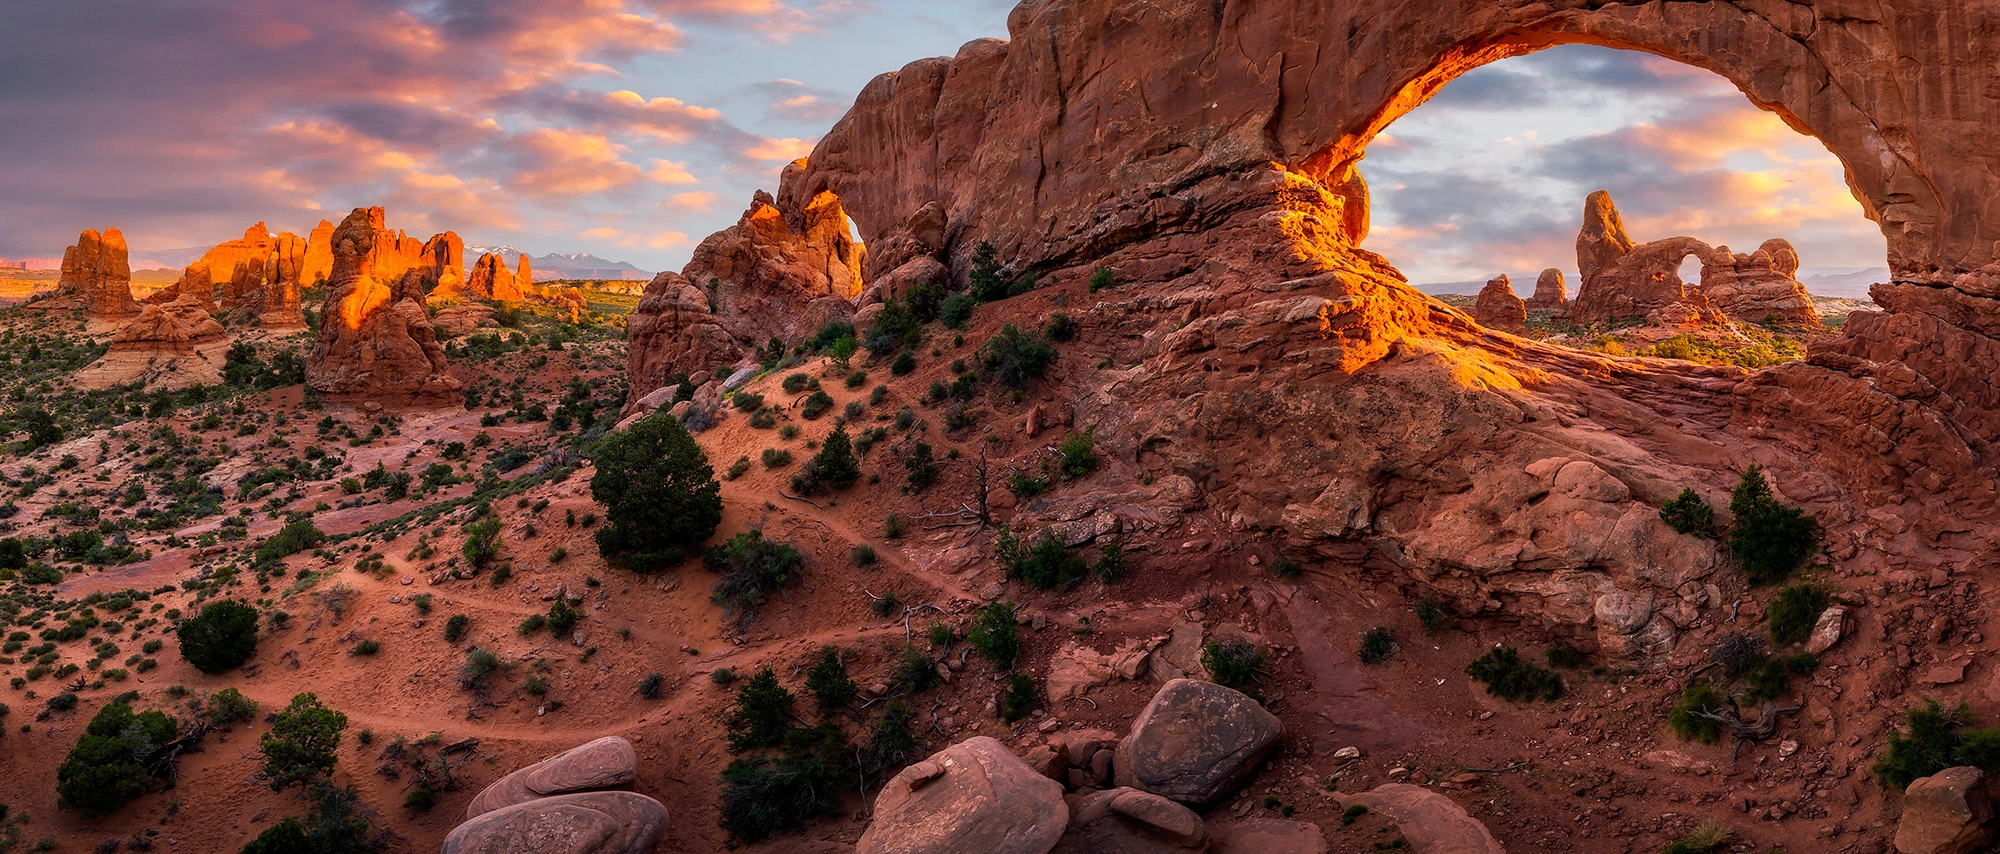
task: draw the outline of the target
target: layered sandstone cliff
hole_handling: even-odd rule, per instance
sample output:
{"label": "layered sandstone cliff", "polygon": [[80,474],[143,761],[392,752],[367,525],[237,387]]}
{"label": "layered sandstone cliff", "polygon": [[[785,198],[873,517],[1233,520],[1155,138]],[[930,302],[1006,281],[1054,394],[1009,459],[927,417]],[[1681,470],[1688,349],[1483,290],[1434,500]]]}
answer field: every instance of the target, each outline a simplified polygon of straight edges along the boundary
{"label": "layered sandstone cliff", "polygon": [[446,358],[433,333],[424,305],[426,282],[420,263],[422,244],[386,228],[383,208],[356,208],[330,236],[333,264],[316,347],[308,366],[307,383],[322,393],[370,398],[438,398],[455,393],[460,383],[446,372]]}

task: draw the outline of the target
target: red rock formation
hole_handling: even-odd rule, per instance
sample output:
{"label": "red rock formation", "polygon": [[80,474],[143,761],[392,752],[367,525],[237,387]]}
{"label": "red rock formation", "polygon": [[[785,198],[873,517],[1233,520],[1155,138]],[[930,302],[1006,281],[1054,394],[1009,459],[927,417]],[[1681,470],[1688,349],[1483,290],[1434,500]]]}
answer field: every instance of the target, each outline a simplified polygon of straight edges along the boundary
{"label": "red rock formation", "polygon": [[1605,324],[1640,319],[1660,325],[1677,325],[1718,318],[1701,292],[1688,288],[1678,272],[1688,255],[1706,258],[1713,252],[1708,245],[1691,237],[1675,237],[1638,245],[1629,237],[1608,191],[1592,192],[1585,204],[1583,226],[1576,243],[1581,284],[1575,301],[1570,308],[1569,320],[1580,325]]}
{"label": "red rock formation", "polygon": [[1570,301],[1566,289],[1563,272],[1559,269],[1550,268],[1543,271],[1538,278],[1533,295],[1526,302],[1526,310],[1531,311],[1564,311],[1569,307]]}
{"label": "red rock formation", "polygon": [[[524,253],[520,257],[518,266],[519,270],[515,277],[517,283],[520,288],[524,289],[532,285],[534,281],[530,258]],[[496,298],[516,300],[526,298],[524,293],[517,292],[512,296],[500,296]]]}
{"label": "red rock formation", "polygon": [[384,227],[383,208],[356,208],[335,231],[331,239],[334,264],[322,313],[317,347],[308,365],[307,383],[322,393],[370,398],[438,398],[455,393],[460,383],[446,372],[446,359],[434,336],[423,303],[425,296],[423,271],[417,267],[422,245]]}
{"label": "red rock formation", "polygon": [[117,331],[106,354],[78,374],[78,384],[86,388],[98,389],[137,383],[149,389],[177,389],[197,385],[220,384],[228,343],[224,328],[212,317],[200,295],[191,293],[170,304],[146,304],[138,316]]}
{"label": "red rock formation", "polygon": [[484,253],[474,265],[464,287],[450,296],[459,299],[478,299],[489,300],[496,299],[500,293],[517,294],[513,298],[518,299],[519,290],[514,275],[506,266],[502,257],[494,253]]}
{"label": "red rock formation", "polygon": [[56,303],[83,307],[87,321],[93,325],[118,323],[136,316],[141,312],[131,294],[128,252],[124,237],[118,229],[112,228],[100,233],[95,230],[81,232],[78,243],[66,249],[58,281]]}
{"label": "red rock formation", "polygon": [[307,329],[302,304],[302,277],[307,241],[286,231],[277,236],[273,243],[272,253],[266,261],[263,287],[257,295],[254,304],[260,327],[275,331],[297,331]]}
{"label": "red rock formation", "polygon": [[[852,315],[852,300],[862,294],[862,247],[852,240],[847,218],[838,201],[827,193],[800,208],[796,221],[780,213],[771,195],[759,191],[737,224],[702,241],[680,274],[658,276],[646,287],[646,297],[628,321],[628,330],[646,329],[643,339],[635,332],[627,356],[634,381],[628,407],[669,376],[712,368],[773,337],[791,341],[812,333],[822,323]],[[805,160],[788,165],[785,176],[798,175]],[[736,343],[724,347],[714,333],[719,331]],[[681,292],[688,286],[696,288],[696,299]],[[689,343],[698,345],[686,351],[673,348]]]}
{"label": "red rock formation", "polygon": [[[1360,565],[1447,597],[1463,612],[1514,612],[1615,655],[1657,656],[1711,602],[1703,583],[1724,564],[1712,543],[1662,528],[1656,507],[1690,483],[1719,503],[1743,464],[1762,462],[1786,496],[1815,512],[1838,571],[1891,577],[1934,566],[1976,565],[2000,546],[2000,224],[2000,172],[1984,167],[2000,115],[1969,94],[2000,88],[1989,0],[1910,0],[1856,10],[1834,2],[1575,3],[1487,0],[1214,3],[1027,0],[1008,17],[1013,41],[981,40],[871,81],[850,111],[741,223],[704,243],[711,250],[756,243],[750,233],[806,236],[828,209],[852,211],[860,234],[892,270],[927,250],[933,204],[946,222],[936,254],[962,279],[977,244],[990,241],[1010,275],[1030,271],[1068,295],[1088,339],[1144,360],[1126,372],[1065,371],[1058,392],[1078,425],[1095,424],[1107,458],[1188,480],[1228,540],[1281,539],[1291,553]],[[1355,167],[1373,137],[1455,77],[1487,62],[1569,42],[1635,49],[1716,71],[1838,156],[1865,211],[1883,227],[1895,283],[1875,292],[1888,313],[1853,315],[1840,338],[1814,344],[1808,361],[1757,371],[1618,359],[1487,333],[1405,285],[1396,270],[1366,250],[1368,196]],[[674,366],[734,354],[742,303],[795,292],[795,277],[767,275],[785,255],[709,251],[682,276],[656,278],[632,327],[633,394],[650,392]],[[1710,314],[1671,272],[1695,245],[1637,247],[1611,223],[1608,199],[1593,240],[1585,241],[1578,319],[1640,313]],[[1626,273],[1651,292],[1590,305],[1591,278]],[[1079,284],[1102,264],[1117,270],[1118,288],[1085,298]],[[1024,319],[1046,304],[1027,298],[981,311]]]}
{"label": "red rock formation", "polygon": [[1527,305],[1512,291],[1510,278],[1504,274],[1489,280],[1478,296],[1475,304],[1474,317],[1483,326],[1517,334],[1526,334]]}
{"label": "red rock formation", "polygon": [[432,237],[424,246],[421,265],[426,271],[432,298],[443,300],[464,298],[466,272],[464,260],[463,240],[454,232],[448,231]]}
{"label": "red rock formation", "polygon": [[300,278],[303,285],[309,287],[317,286],[325,283],[331,273],[332,263],[331,239],[334,228],[332,222],[322,219],[309,234],[300,272]]}
{"label": "red rock formation", "polygon": [[1701,291],[1719,311],[1736,320],[1759,324],[1772,317],[1784,323],[1818,326],[1821,320],[1805,288],[1795,277],[1800,259],[1791,244],[1783,239],[1767,240],[1756,252],[1748,255],[1731,253],[1726,246],[1719,247],[1705,259],[1701,274]]}

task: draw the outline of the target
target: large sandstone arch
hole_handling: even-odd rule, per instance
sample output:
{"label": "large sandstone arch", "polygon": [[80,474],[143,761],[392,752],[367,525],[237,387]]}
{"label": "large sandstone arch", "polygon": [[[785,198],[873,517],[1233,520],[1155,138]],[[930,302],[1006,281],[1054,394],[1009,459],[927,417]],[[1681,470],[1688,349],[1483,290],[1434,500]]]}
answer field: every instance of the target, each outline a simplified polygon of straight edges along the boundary
{"label": "large sandstone arch", "polygon": [[[2000,0],[1028,0],[1009,15],[1010,41],[980,40],[874,79],[807,160],[789,167],[771,204],[791,234],[806,235],[827,198],[837,198],[868,246],[861,277],[872,286],[908,263],[964,278],[976,245],[990,241],[1009,268],[1064,287],[1074,314],[1125,371],[1065,371],[1062,400],[1123,466],[1188,484],[1186,504],[1238,537],[1282,537],[1294,551],[1395,572],[1472,610],[1512,610],[1584,632],[1623,654],[1659,655],[1705,596],[1702,585],[1722,564],[1712,545],[1664,532],[1655,508],[1692,482],[1724,504],[1733,470],[1756,460],[1826,525],[1826,546],[1843,570],[1894,576],[1908,565],[1989,561],[2000,539],[2000,208],[2000,156],[1981,147],[2000,127],[1986,94],[2000,94]],[[1885,237],[1895,281],[1874,291],[1887,313],[1859,313],[1804,361],[1758,371],[1606,357],[1493,332],[1407,286],[1389,262],[1366,250],[1367,190],[1354,166],[1375,134],[1465,71],[1502,58],[1575,42],[1641,50],[1713,71],[1830,148]],[[631,322],[634,399],[657,386],[658,365],[705,327],[701,293],[678,275],[662,274]],[[1102,264],[1116,270],[1115,290],[1093,295],[1076,286]]]}

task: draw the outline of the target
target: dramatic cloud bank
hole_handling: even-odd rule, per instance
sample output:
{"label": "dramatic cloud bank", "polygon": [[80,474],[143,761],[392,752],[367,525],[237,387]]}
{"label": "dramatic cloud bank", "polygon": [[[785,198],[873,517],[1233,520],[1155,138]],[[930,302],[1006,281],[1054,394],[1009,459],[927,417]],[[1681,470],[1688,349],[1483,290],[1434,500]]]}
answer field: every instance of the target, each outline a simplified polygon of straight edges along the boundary
{"label": "dramatic cloud bank", "polygon": [[972,37],[1004,33],[1005,6],[992,0],[857,3],[766,0],[317,0],[311,4],[243,0],[101,0],[89,3],[27,2],[0,8],[0,256],[55,255],[85,227],[120,226],[139,252],[214,243],[258,220],[302,233],[315,222],[364,203],[389,205],[393,225],[418,233],[454,228],[474,243],[514,243],[535,252],[588,250],[661,268],[683,262],[694,236],[728,224],[756,187],[773,185],[782,165],[805,154],[871,76],[921,56],[948,53]]}
{"label": "dramatic cloud bank", "polygon": [[[654,269],[679,268],[698,239],[733,222],[756,188],[774,189],[779,169],[808,151],[871,77],[920,57],[950,54],[970,38],[1004,35],[1007,0],[235,0],[0,3],[0,257],[57,256],[82,228],[121,227],[137,253],[216,243],[258,220],[299,233],[356,205],[387,204],[393,225],[418,233],[454,228],[472,245],[514,244],[531,252],[584,251]],[[1363,167],[1376,192],[1376,230],[1369,247],[1388,255],[1419,281],[1453,281],[1574,264],[1571,244],[1584,195],[1610,188],[1642,240],[1683,233],[1743,248],[1775,235],[1792,238],[1811,267],[1880,264],[1882,242],[1843,187],[1838,164],[1813,140],[1794,134],[1712,74],[1641,55],[1573,46],[1497,64],[1456,81],[1378,140]]]}
{"label": "dramatic cloud bank", "polygon": [[1717,75],[1646,54],[1570,45],[1490,65],[1451,82],[1433,100],[1401,119],[1371,146],[1361,169],[1371,184],[1375,225],[1367,246],[1393,260],[1416,282],[1480,281],[1494,273],[1530,274],[1551,266],[1574,271],[1574,244],[1586,195],[1599,188],[1612,192],[1635,239],[1646,241],[1684,234],[1746,252],[1772,236],[1792,240],[1808,268],[1880,267],[1886,255],[1884,239],[1846,187],[1840,162],[1816,140],[1793,131]]}

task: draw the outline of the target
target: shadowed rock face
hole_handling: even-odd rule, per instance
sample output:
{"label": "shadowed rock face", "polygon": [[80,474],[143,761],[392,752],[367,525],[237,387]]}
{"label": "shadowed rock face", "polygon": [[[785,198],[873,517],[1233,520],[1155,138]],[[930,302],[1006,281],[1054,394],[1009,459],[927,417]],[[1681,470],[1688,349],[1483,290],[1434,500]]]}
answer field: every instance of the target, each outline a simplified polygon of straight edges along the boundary
{"label": "shadowed rock face", "polygon": [[[730,365],[748,351],[774,337],[791,342],[814,332],[824,322],[849,318],[862,291],[862,247],[851,239],[848,217],[831,194],[808,202],[797,221],[782,216],[771,196],[760,191],[736,225],[709,237],[698,246],[681,274],[663,272],[648,285],[640,305],[627,322],[632,333],[628,356],[634,384],[627,409],[671,376]],[[684,295],[683,288],[693,285],[700,300]],[[789,165],[784,174],[796,174],[804,161]],[[724,344],[718,331],[732,343]]]}
{"label": "shadowed rock face", "polygon": [[[1012,41],[982,40],[874,79],[807,160],[787,169],[776,194],[705,246],[757,244],[749,234],[788,235],[791,258],[837,257],[828,210],[848,211],[874,258],[863,266],[870,282],[922,256],[936,259],[962,284],[978,244],[990,241],[1010,277],[1033,271],[1045,287],[1065,288],[1085,340],[1116,350],[1127,370],[1063,371],[1060,392],[1077,428],[1095,424],[1102,452],[1159,475],[1185,476],[1231,537],[1270,537],[1298,556],[1372,566],[1467,613],[1508,612],[1623,654],[1656,655],[1707,600],[1702,584],[1720,565],[1712,547],[1662,528],[1656,507],[1689,485],[1721,505],[1738,472],[1753,460],[1822,522],[1828,554],[1857,573],[1977,559],[2000,548],[2000,446],[2000,218],[1986,211],[2000,191],[1985,149],[2000,116],[1966,94],[2000,88],[1998,0],[1574,3],[1491,0],[1214,3],[1034,0],[1010,13]],[[1366,250],[1368,195],[1355,166],[1373,136],[1457,76],[1484,63],[1568,42],[1638,49],[1715,71],[1839,156],[1864,210],[1883,227],[1895,281],[1875,291],[1885,313],[1858,313],[1803,361],[1760,371],[1619,359],[1494,334],[1410,288],[1388,261]],[[707,262],[654,282],[633,327],[633,396],[752,339],[726,291],[709,310]],[[1705,246],[1631,242],[1605,199],[1572,313],[1671,314],[1672,323],[1723,315],[1674,271]],[[1654,289],[1625,306],[1590,307],[1585,290],[1614,255]],[[759,277],[780,264],[757,262],[728,281],[795,314],[800,290]],[[1115,288],[1085,296],[1080,284],[1102,265],[1115,271]],[[1575,462],[1596,469],[1588,484],[1563,480]]]}
{"label": "shadowed rock face", "polygon": [[432,332],[424,306],[425,276],[418,263],[422,244],[384,227],[383,210],[379,208],[355,209],[331,235],[334,264],[322,313],[318,343],[307,370],[307,383],[322,393],[379,397],[438,397],[454,393],[460,384],[446,372],[446,359]]}

